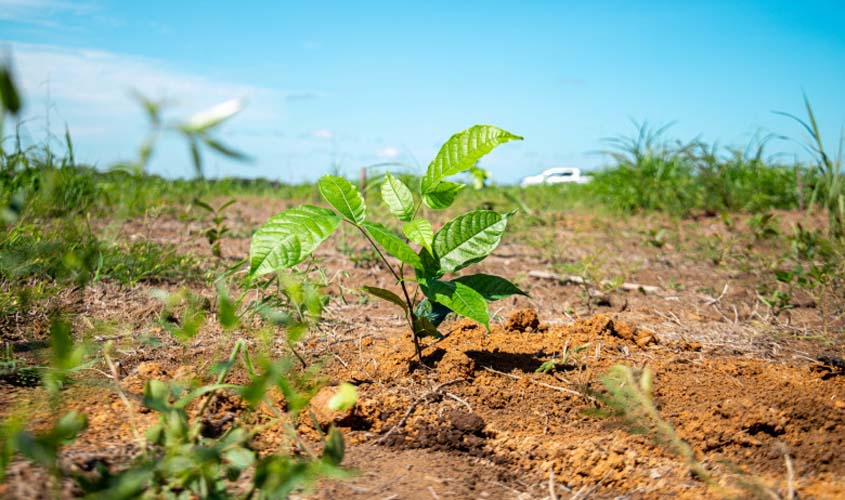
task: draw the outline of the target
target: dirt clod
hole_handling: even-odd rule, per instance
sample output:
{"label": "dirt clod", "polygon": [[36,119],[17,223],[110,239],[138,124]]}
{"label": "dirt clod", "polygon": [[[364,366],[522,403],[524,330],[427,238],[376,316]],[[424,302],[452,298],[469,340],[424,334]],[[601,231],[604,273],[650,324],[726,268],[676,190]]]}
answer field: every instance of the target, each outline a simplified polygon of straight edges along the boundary
{"label": "dirt clod", "polygon": [[167,372],[159,362],[142,362],[137,367],[137,375],[144,380],[159,379],[163,378],[167,376]]}
{"label": "dirt clod", "polygon": [[537,330],[539,326],[539,320],[536,311],[532,309],[527,308],[525,309],[521,309],[516,311],[509,316],[505,324],[505,329],[518,332],[532,332]]}
{"label": "dirt clod", "polygon": [[[329,400],[336,394],[338,390],[336,386],[325,386],[310,400],[307,414],[312,413],[321,429],[326,430],[333,425],[339,427],[358,429],[367,429],[370,425],[367,417],[365,416],[366,408],[363,402],[358,402],[351,408],[345,411],[331,410],[328,406]],[[304,418],[303,423],[309,427],[313,427],[313,422],[311,418]]]}

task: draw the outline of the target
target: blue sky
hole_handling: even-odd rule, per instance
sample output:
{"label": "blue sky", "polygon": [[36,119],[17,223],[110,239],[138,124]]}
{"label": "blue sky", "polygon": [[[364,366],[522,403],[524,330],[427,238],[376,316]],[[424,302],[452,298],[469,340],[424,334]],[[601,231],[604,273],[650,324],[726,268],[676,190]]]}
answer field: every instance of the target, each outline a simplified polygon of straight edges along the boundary
{"label": "blue sky", "polygon": [[[252,154],[256,160],[245,165],[209,157],[207,171],[211,175],[261,176],[291,182],[312,180],[336,166],[350,176],[363,166],[392,161],[424,168],[450,134],[476,123],[492,123],[524,136],[526,141],[504,145],[483,161],[497,182],[510,182],[552,166],[600,167],[607,159],[595,152],[603,148],[602,137],[634,133],[631,119],[658,124],[676,122],[669,135],[687,140],[695,136],[727,145],[744,145],[760,131],[801,137],[799,128],[771,110],[802,113],[802,90],[809,95],[832,147],[845,120],[845,2],[746,1],[742,2],[587,2],[329,2],[134,2],[95,0],[0,0],[0,44],[10,52],[28,103],[26,131],[34,142],[44,137],[49,109],[50,129],[57,134],[68,123],[81,159],[103,166],[132,157],[144,134],[144,115],[128,95],[130,87],[172,102],[170,117],[185,117],[228,98],[245,96],[249,106],[220,131],[227,143]],[[167,176],[189,176],[192,170],[184,146],[173,138],[164,140],[151,168]],[[771,144],[770,152],[797,153],[801,149],[786,140]]]}

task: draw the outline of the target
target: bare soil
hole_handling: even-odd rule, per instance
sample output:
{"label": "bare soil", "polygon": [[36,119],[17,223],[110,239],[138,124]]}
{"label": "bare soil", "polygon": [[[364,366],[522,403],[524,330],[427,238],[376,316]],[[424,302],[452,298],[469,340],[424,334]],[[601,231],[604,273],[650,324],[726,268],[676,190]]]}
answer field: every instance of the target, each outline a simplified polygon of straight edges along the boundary
{"label": "bare soil", "polygon": [[[718,494],[693,476],[681,458],[649,436],[632,433],[617,419],[592,416],[601,376],[614,364],[653,369],[655,405],[727,491],[735,491],[736,480],[755,478],[785,497],[791,486],[801,499],[845,499],[845,379],[842,317],[823,316],[813,298],[796,292],[792,309],[774,316],[757,298],[763,260],[783,249],[768,241],[755,241],[737,220],[732,230],[714,218],[683,221],[576,214],[517,232],[478,269],[512,278],[532,295],[492,304],[496,317],[490,332],[468,320],[450,320],[443,326],[444,340],[426,342],[422,364],[417,359],[401,314],[393,305],[365,299],[357,290],[363,283],[392,288],[389,276],[376,262],[359,260],[353,251],[340,252],[343,234],[317,253],[329,271],[331,300],[324,323],[300,347],[311,361],[323,361],[329,387],[311,403],[321,422],[341,426],[348,444],[345,464],[359,472],[352,480],[320,482],[307,498],[336,499],[716,498]],[[78,294],[58,298],[75,311],[77,331],[87,331],[93,323],[110,325],[109,332],[89,341],[114,340],[118,345],[121,385],[131,394],[136,427],[148,426],[156,416],[141,409],[140,396],[145,380],[202,378],[213,362],[225,356],[228,339],[212,323],[186,346],[169,338],[155,320],[162,306],[149,296],[150,286],[126,287],[100,283]],[[62,458],[69,466],[83,468],[95,458],[118,468],[138,450],[124,405],[112,391],[81,382],[67,389],[66,406],[89,414],[90,427]],[[601,291],[606,300],[590,303],[579,286],[529,276],[535,270],[564,273],[561,267],[599,253],[604,262],[599,279],[621,277],[624,281],[660,287],[658,293],[625,292],[618,288]],[[211,260],[207,246],[196,236],[200,225],[163,214],[158,220],[132,220],[120,229],[123,235],[177,245],[182,250]],[[2,386],[0,413],[28,412],[33,427],[46,426],[51,414],[42,389]],[[0,495],[10,498],[35,498],[46,493],[41,472],[17,460]],[[359,404],[348,414],[321,413],[320,404],[341,381],[358,386]],[[243,199],[232,218],[240,228],[254,227],[284,205]],[[32,321],[4,322],[3,339],[30,344],[44,338],[44,322]],[[237,400],[220,396],[207,425],[221,429],[248,414]],[[248,253],[248,229],[223,243],[225,257],[234,262]],[[728,257],[717,264],[699,249],[719,235]],[[542,363],[586,345],[551,373],[536,373]],[[673,236],[659,248],[647,243],[646,230],[664,227]],[[282,431],[271,429],[255,444],[260,450],[279,445]],[[800,216],[781,212],[784,231]],[[300,432],[315,439],[313,424],[302,422]],[[180,284],[161,284],[174,291]]]}

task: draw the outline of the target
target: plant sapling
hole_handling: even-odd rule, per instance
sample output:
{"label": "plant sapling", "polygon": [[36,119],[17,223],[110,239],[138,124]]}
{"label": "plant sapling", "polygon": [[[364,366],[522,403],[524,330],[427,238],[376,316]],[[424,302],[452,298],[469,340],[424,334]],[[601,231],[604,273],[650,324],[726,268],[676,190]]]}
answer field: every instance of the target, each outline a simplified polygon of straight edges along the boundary
{"label": "plant sapling", "polygon": [[[448,208],[465,185],[445,179],[471,169],[477,161],[500,144],[522,138],[494,126],[476,125],[452,136],[441,148],[414,190],[388,172],[381,187],[381,197],[391,213],[402,225],[403,239],[385,225],[369,220],[365,198],[353,184],[342,177],[327,174],[318,181],[319,192],[334,210],[308,205],[292,208],[273,216],[258,229],[251,242],[249,276],[253,278],[294,266],[305,259],[344,222],[356,228],[371,245],[394,278],[400,292],[365,285],[364,291],[403,308],[418,357],[422,363],[421,337],[441,337],[437,328],[449,312],[475,320],[489,329],[488,303],[515,294],[527,295],[507,279],[487,274],[474,274],[448,277],[488,257],[500,243],[512,213],[501,214],[491,210],[473,210],[453,218],[436,231],[430,221],[418,215],[422,206],[437,210]],[[409,291],[411,282],[416,284],[423,297],[419,299],[417,290]],[[387,260],[388,254],[401,263],[396,265]]]}

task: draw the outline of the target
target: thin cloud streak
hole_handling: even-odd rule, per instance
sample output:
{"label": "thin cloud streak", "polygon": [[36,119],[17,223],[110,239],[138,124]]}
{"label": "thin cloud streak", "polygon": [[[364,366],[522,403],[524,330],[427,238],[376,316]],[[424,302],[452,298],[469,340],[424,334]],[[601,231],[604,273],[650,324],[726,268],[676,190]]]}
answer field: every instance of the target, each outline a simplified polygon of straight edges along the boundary
{"label": "thin cloud streak", "polygon": [[246,97],[251,101],[261,102],[261,106],[252,106],[243,114],[252,120],[265,121],[278,120],[283,113],[283,105],[279,93],[253,85],[215,81],[205,77],[176,70],[158,60],[97,50],[68,48],[51,45],[2,42],[10,46],[17,77],[30,101],[46,97],[47,92],[58,109],[71,113],[83,111],[87,114],[118,117],[140,109],[130,97],[130,91],[134,89],[152,99],[164,99],[175,106],[188,107],[195,111],[232,98]]}
{"label": "thin cloud streak", "polygon": [[59,23],[50,18],[64,14],[75,16],[89,15],[98,10],[95,6],[84,2],[74,2],[59,0],[0,0],[0,20],[49,27],[58,27]]}

